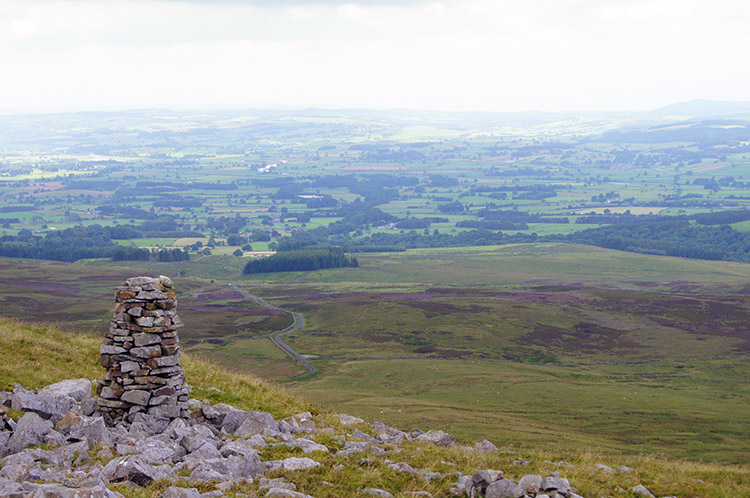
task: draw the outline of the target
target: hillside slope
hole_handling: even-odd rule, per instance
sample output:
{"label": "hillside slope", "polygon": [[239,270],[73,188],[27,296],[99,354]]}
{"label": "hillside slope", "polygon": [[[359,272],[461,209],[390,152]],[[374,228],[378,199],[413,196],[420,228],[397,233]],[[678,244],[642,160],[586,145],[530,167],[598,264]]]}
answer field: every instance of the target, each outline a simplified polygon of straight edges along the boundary
{"label": "hillside slope", "polygon": [[[507,447],[486,453],[459,446],[443,447],[423,442],[384,445],[385,451],[370,454],[362,461],[362,454],[351,455],[316,452],[304,455],[317,461],[321,465],[309,471],[277,470],[265,475],[294,483],[299,491],[317,497],[366,496],[365,487],[388,489],[397,496],[405,496],[414,491],[426,491],[435,496],[450,496],[450,489],[456,482],[455,472],[471,475],[479,469],[503,469],[505,477],[518,481],[520,477],[530,474],[547,475],[555,470],[568,479],[583,497],[602,496],[637,497],[630,489],[642,483],[657,496],[734,498],[744,496],[750,488],[750,470],[746,467],[662,460],[647,456],[627,457],[603,453],[594,448],[583,447],[577,452],[561,452],[551,440],[548,445],[531,452],[518,453]],[[21,382],[26,389],[37,388],[63,379],[81,377],[94,379],[102,376],[103,370],[98,364],[99,337],[62,332],[51,327],[0,319],[0,390],[9,390],[14,382]],[[245,410],[268,411],[279,419],[304,411],[311,411],[318,428],[324,430],[305,436],[334,450],[344,445],[332,434],[342,434],[345,439],[356,438],[355,428],[367,433],[375,433],[374,426],[366,423],[345,426],[329,410],[311,406],[278,387],[249,376],[232,374],[209,363],[187,356],[183,362],[189,382],[193,385],[193,397],[211,403],[228,403]],[[126,496],[161,496],[170,483],[158,481],[144,488],[132,487],[122,484],[109,486]],[[260,451],[263,462],[303,456],[302,448],[276,444]],[[259,480],[252,483],[245,481],[223,490],[228,496],[261,496]],[[389,466],[391,459],[436,472],[442,476],[428,482],[421,473],[400,472]],[[178,472],[179,484],[198,487],[201,492],[216,490],[216,482],[190,483]],[[629,466],[633,471],[611,473],[596,464],[612,467]],[[24,414],[11,410],[9,416],[18,418]],[[94,457],[107,464],[100,451]]]}

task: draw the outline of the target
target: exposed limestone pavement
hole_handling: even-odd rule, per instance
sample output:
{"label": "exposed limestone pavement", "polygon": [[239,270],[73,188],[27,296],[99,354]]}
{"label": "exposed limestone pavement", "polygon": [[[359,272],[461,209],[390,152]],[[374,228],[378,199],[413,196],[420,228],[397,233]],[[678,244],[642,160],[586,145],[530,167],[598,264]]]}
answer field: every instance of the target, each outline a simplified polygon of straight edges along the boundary
{"label": "exposed limestone pavement", "polygon": [[[15,406],[27,412],[16,422],[3,415],[0,436],[0,496],[113,497],[122,496],[107,487],[121,482],[143,487],[158,482],[171,483],[163,497],[221,496],[232,492],[233,487],[254,482],[261,496],[297,497],[309,495],[299,491],[294,483],[273,476],[279,472],[305,473],[321,466],[320,460],[332,457],[344,463],[353,455],[360,467],[374,466],[376,457],[389,471],[414,475],[424,482],[447,479],[455,483],[450,492],[456,496],[495,498],[581,498],[572,485],[556,471],[548,476],[524,475],[517,481],[506,478],[501,470],[479,470],[472,475],[442,474],[397,459],[405,445],[435,445],[455,447],[453,436],[441,431],[402,431],[379,422],[369,424],[348,415],[339,415],[326,425],[322,417],[304,413],[278,421],[270,413],[240,410],[228,404],[209,405],[197,400],[190,400],[190,417],[171,419],[140,412],[130,422],[124,421],[114,427],[108,427],[92,401],[91,390],[82,389],[88,381],[80,379],[50,386],[35,393],[18,386],[11,392],[0,393],[4,406]],[[305,456],[263,460],[262,451],[281,447],[302,450]],[[405,495],[406,490],[362,486],[362,494],[375,496]],[[65,415],[49,409],[48,396],[53,396],[70,409]],[[479,453],[498,451],[488,440],[474,446],[461,448]],[[209,481],[215,490],[201,494],[197,489]],[[646,487],[638,486],[632,491],[649,497]],[[411,489],[412,496],[427,496]]]}

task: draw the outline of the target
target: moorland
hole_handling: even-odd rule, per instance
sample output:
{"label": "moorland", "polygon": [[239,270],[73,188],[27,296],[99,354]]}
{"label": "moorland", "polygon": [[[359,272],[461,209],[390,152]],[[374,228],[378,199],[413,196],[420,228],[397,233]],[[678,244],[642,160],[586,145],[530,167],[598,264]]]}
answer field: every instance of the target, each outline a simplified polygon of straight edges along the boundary
{"label": "moorland", "polygon": [[[112,312],[111,288],[136,273],[171,275],[177,284],[182,341],[189,355],[281,383],[302,398],[370,419],[380,418],[396,425],[446,429],[465,442],[485,438],[519,449],[546,448],[562,456],[589,448],[615,455],[656,454],[668,459],[747,464],[750,337],[746,331],[750,268],[750,125],[745,115],[700,116],[683,114],[679,107],[653,113],[598,115],[502,115],[310,110],[297,112],[262,111],[201,113],[150,111],[0,117],[0,256],[0,307],[3,316],[55,324],[70,332],[105,331]],[[303,271],[243,272],[248,262],[273,254],[320,246],[337,248],[357,260],[357,266]],[[275,346],[268,335],[292,325],[286,310],[303,314],[306,324],[284,339],[318,369],[313,375]],[[237,291],[230,283],[280,308],[271,310]]]}

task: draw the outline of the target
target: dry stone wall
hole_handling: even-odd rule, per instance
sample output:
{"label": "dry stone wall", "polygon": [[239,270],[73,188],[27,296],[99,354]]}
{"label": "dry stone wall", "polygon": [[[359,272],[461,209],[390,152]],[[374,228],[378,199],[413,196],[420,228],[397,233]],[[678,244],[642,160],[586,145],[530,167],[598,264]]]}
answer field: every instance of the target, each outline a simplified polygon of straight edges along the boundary
{"label": "dry stone wall", "polygon": [[109,425],[125,420],[131,422],[138,413],[145,413],[156,418],[175,419],[188,417],[188,388],[180,361],[181,352],[177,330],[183,325],[176,312],[176,300],[172,280],[164,276],[154,278],[141,276],[128,279],[120,286],[115,289],[115,308],[114,317],[100,349],[100,362],[107,370],[104,380],[97,383],[98,407]]}

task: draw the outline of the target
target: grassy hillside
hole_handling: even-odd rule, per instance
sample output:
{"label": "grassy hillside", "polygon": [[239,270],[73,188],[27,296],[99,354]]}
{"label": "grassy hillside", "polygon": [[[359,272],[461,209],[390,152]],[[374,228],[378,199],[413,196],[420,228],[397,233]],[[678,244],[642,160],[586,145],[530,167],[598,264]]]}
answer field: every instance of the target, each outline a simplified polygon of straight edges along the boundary
{"label": "grassy hillside", "polygon": [[[738,498],[750,487],[750,471],[747,467],[671,460],[643,455],[622,455],[597,445],[595,439],[579,440],[577,449],[562,450],[553,439],[525,449],[498,443],[502,451],[495,454],[482,454],[457,448],[446,449],[424,444],[405,444],[398,456],[398,461],[409,461],[415,466],[446,473],[458,471],[468,473],[483,468],[503,469],[507,477],[517,480],[522,475],[533,473],[545,474],[559,469],[585,497],[606,496],[632,498],[637,496],[627,489],[643,482],[659,497],[668,494],[683,498],[703,497]],[[0,388],[8,390],[13,382],[22,382],[26,388],[35,388],[67,378],[98,378],[104,373],[97,363],[99,338],[92,335],[69,333],[47,326],[0,319]],[[372,463],[365,469],[358,464],[359,456],[338,457],[327,455],[314,457],[323,465],[310,472],[283,472],[276,473],[297,484],[299,490],[317,497],[366,496],[361,490],[368,485],[399,491],[395,496],[408,496],[402,492],[413,490],[427,490],[435,496],[449,496],[448,489],[455,480],[448,478],[427,484],[416,476],[397,473],[387,469],[382,457],[373,457]],[[194,387],[193,396],[213,402],[228,402],[245,409],[271,411],[277,418],[312,409],[320,425],[332,425],[339,431],[352,431],[337,425],[329,415],[330,409],[316,407],[292,395],[288,391],[250,376],[234,374],[188,355],[183,361],[189,383]],[[147,488],[132,488],[122,485],[114,487],[128,497],[159,497],[169,483],[158,482]],[[299,449],[268,448],[261,456],[266,459],[302,456]],[[594,467],[598,462],[612,466],[627,465],[635,470],[629,473],[607,474]],[[257,484],[234,487],[229,495],[256,495]],[[318,439],[332,447],[340,444],[322,434]],[[214,489],[212,483],[199,485],[204,492]],[[403,411],[422,408],[404,404]],[[575,437],[572,432],[559,437]]]}
{"label": "grassy hillside", "polygon": [[[101,338],[93,334],[65,332],[47,325],[25,323],[0,317],[0,390],[12,390],[12,383],[19,383],[28,389],[35,389],[69,378],[84,378],[95,379],[104,377],[104,370],[99,364],[99,349]],[[276,417],[285,417],[304,411],[314,409],[311,405],[278,386],[268,383],[249,375],[232,374],[215,365],[190,356],[184,356],[182,362],[190,384],[193,388],[192,396],[201,399],[206,399],[214,403],[222,402],[229,403],[246,410],[261,410],[270,412]]]}

